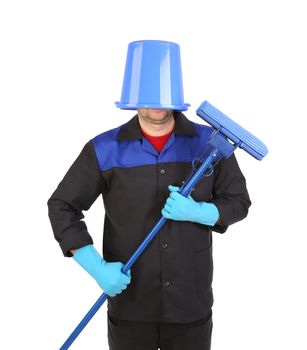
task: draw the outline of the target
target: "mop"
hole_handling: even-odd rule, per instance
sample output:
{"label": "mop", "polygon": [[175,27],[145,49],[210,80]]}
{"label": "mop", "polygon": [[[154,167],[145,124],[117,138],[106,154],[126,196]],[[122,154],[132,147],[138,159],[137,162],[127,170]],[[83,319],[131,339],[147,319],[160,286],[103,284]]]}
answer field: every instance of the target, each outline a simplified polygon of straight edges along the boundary
{"label": "mop", "polygon": [[[191,173],[187,177],[180,188],[179,193],[184,196],[188,197],[197,183],[202,177],[211,175],[215,167],[222,158],[226,159],[230,157],[238,147],[242,149],[258,160],[262,160],[268,153],[268,149],[261,141],[231,119],[221,112],[207,101],[204,101],[196,111],[197,115],[212,126],[213,130],[205,149],[201,156],[197,159],[193,161]],[[105,293],[103,293],[60,348],[60,350],[67,350],[109,296]],[[123,267],[121,271],[126,274],[159,231],[167,220],[163,215],[139,246],[131,257]]]}

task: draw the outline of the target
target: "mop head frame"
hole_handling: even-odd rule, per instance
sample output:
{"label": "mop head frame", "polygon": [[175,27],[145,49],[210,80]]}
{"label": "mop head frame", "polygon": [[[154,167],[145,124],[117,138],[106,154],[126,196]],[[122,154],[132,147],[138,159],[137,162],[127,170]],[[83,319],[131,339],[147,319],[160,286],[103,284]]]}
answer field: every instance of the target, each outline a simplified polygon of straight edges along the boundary
{"label": "mop head frame", "polygon": [[267,155],[268,151],[267,147],[265,146],[263,142],[239,125],[208,102],[209,101],[204,101],[196,111],[197,115],[203,119],[215,129],[216,129],[218,133],[224,136],[236,146],[234,147],[239,147],[244,150],[252,156],[258,160],[261,160]]}

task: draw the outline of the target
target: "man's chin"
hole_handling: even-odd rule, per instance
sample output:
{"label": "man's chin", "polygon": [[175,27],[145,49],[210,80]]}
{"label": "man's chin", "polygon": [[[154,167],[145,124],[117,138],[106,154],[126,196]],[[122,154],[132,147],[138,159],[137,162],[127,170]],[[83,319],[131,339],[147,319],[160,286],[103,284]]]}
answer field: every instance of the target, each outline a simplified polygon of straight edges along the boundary
{"label": "man's chin", "polygon": [[166,117],[170,117],[172,113],[172,111],[171,110],[155,109],[150,109],[149,116],[156,116],[154,115],[161,117],[161,116]]}
{"label": "man's chin", "polygon": [[166,121],[170,119],[171,115],[171,114],[167,112],[160,111],[158,112],[154,112],[149,114],[148,118],[152,123],[161,124],[165,123]]}
{"label": "man's chin", "polygon": [[172,118],[173,111],[171,110],[156,109],[150,108],[152,109],[142,109],[138,110],[139,113],[143,119],[150,123],[159,125],[160,124],[164,124],[171,118]]}

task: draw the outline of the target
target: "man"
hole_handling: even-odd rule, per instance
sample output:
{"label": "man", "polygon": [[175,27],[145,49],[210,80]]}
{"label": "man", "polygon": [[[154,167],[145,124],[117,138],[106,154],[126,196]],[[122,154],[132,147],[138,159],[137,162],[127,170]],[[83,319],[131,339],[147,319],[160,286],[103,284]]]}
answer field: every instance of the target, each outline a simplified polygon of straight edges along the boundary
{"label": "man", "polygon": [[[211,286],[213,270],[212,255],[212,231],[225,232],[228,226],[246,217],[250,202],[244,179],[234,155],[220,162],[212,174],[200,179],[188,199],[177,192],[191,169],[191,162],[202,154],[212,132],[212,128],[189,121],[181,111],[186,110],[188,105],[183,103],[179,49],[178,44],[158,41],[138,41],[129,44],[121,102],[117,103],[118,108],[137,109],[137,114],[127,123],[98,135],[87,143],[48,201],[49,215],[55,236],[65,256],[72,256],[97,282],[108,295],[108,342],[111,350],[142,349],[181,350],[185,349],[210,350],[211,344],[213,295]],[[104,202],[105,210],[103,245],[103,258],[96,250],[83,218],[82,211],[87,210],[101,193]],[[162,215],[168,219],[157,235],[126,275],[121,272],[122,267]]]}

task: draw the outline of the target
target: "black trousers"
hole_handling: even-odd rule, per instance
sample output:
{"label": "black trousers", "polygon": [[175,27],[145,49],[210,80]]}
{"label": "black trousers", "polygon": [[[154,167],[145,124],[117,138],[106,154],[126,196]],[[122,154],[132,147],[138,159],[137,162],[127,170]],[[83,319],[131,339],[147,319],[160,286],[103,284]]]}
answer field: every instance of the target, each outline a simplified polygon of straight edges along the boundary
{"label": "black trousers", "polygon": [[190,350],[211,350],[211,337],[213,324],[212,321],[212,311],[210,314],[204,318],[195,322],[182,324],[168,323],[142,323],[131,321],[125,321],[112,318],[108,315],[108,336],[109,350]]}

